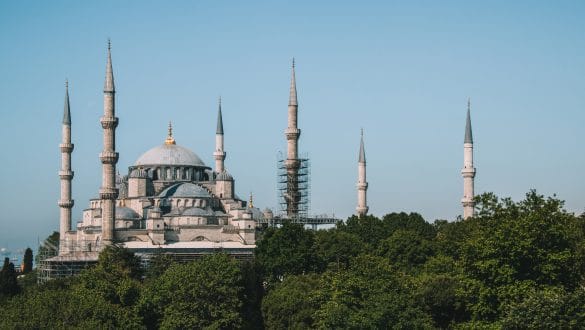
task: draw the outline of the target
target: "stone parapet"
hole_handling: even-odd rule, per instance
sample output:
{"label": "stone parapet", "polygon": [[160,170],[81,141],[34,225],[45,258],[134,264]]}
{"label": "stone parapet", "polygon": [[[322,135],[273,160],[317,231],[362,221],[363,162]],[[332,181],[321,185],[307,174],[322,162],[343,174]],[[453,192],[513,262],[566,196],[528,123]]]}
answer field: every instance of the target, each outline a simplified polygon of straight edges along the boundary
{"label": "stone parapet", "polygon": [[114,200],[117,198],[118,194],[118,189],[115,188],[103,187],[99,190],[100,199],[107,200]]}
{"label": "stone parapet", "polygon": [[100,122],[101,124],[103,129],[113,129],[117,127],[118,125],[118,118],[116,117],[105,117],[105,116],[100,118]]}
{"label": "stone parapet", "polygon": [[104,164],[116,164],[118,160],[119,156],[120,155],[116,152],[108,151],[104,151],[100,153],[100,159],[103,165]]}
{"label": "stone parapet", "polygon": [[73,178],[74,174],[74,172],[69,170],[62,170],[58,172],[60,179],[69,180],[70,180]]}
{"label": "stone parapet", "polygon": [[74,200],[59,200],[58,202],[58,206],[62,208],[72,208],[74,205]]}
{"label": "stone parapet", "polygon": [[60,149],[62,153],[72,153],[72,152],[74,148],[74,144],[68,143],[63,143],[59,145]]}

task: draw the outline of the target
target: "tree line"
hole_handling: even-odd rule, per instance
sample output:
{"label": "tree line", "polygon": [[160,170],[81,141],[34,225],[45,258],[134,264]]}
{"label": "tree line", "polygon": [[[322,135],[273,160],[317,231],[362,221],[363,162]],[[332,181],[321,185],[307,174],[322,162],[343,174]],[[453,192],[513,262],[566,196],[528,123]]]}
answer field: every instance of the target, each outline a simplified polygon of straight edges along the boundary
{"label": "tree line", "polygon": [[204,328],[229,329],[374,329],[385,328],[408,329],[577,329],[585,327],[585,215],[577,216],[564,210],[562,201],[530,191],[522,201],[517,202],[488,193],[476,197],[476,216],[466,220],[426,222],[418,213],[391,213],[379,218],[373,216],[351,217],[329,230],[312,231],[288,222],[279,228],[267,228],[260,231],[254,261],[240,262],[220,252],[190,263],[175,263],[171,256],[161,253],[153,257],[148,268],[143,268],[138,257],[122,248],[109,247],[102,251],[96,266],[84,271],[78,276],[37,285],[28,280],[19,282],[18,291],[0,294],[0,328],[126,328],[165,329]]}

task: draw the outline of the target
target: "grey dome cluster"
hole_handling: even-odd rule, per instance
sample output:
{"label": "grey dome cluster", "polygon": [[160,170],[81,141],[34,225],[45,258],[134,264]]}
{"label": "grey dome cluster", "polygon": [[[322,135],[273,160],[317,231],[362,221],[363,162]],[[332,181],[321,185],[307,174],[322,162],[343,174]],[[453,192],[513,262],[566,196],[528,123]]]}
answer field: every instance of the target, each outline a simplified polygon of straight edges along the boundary
{"label": "grey dome cluster", "polygon": [[175,144],[163,144],[149,150],[139,157],[134,166],[164,165],[187,166],[205,166],[204,162],[193,152],[186,148]]}

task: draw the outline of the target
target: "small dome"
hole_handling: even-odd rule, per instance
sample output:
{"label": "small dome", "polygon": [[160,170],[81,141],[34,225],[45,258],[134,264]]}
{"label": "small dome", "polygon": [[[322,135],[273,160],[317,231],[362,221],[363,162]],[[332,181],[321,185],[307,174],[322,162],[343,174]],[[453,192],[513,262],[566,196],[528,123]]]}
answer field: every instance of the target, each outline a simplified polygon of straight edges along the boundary
{"label": "small dome", "polygon": [[185,210],[182,214],[184,216],[209,216],[213,215],[213,212],[211,211],[195,207],[193,207]]}
{"label": "small dome", "polygon": [[138,213],[133,210],[133,209],[126,207],[116,207],[115,210],[115,218],[118,219],[139,219],[141,218]]}
{"label": "small dome", "polygon": [[180,197],[203,198],[210,198],[211,196],[209,192],[204,188],[196,184],[184,182],[182,183],[178,183],[171,186],[162,191],[159,195],[159,197]]}
{"label": "small dome", "polygon": [[233,181],[233,177],[228,172],[224,170],[223,172],[219,173],[216,177],[216,181]]}
{"label": "small dome", "polygon": [[188,149],[175,144],[163,144],[149,150],[139,157],[134,166],[170,165],[189,166],[197,166],[204,167],[206,166],[202,160],[194,153]]}

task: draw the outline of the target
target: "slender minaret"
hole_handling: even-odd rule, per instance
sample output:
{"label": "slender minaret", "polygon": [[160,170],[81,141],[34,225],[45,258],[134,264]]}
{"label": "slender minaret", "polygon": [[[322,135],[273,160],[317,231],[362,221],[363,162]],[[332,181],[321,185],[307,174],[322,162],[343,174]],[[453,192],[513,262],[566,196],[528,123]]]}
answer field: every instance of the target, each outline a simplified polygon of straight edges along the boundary
{"label": "slender minaret", "polygon": [[357,193],[358,201],[356,210],[359,218],[366,215],[369,209],[367,205],[367,192],[368,184],[366,180],[366,161],[364,144],[363,135],[363,128],[361,132],[361,137],[359,153],[358,166],[358,172]]}
{"label": "slender minaret", "polygon": [[464,194],[462,199],[463,211],[463,218],[466,219],[474,215],[474,206],[475,204],[473,200],[474,196],[474,179],[476,172],[473,162],[473,141],[470,114],[470,100],[468,100],[467,116],[466,121],[464,144],[464,166],[462,170],[462,174],[464,182]]}
{"label": "slender minaret", "polygon": [[66,233],[71,230],[72,207],[74,206],[74,201],[72,198],[71,186],[74,173],[71,169],[71,154],[75,146],[71,142],[71,121],[68,88],[68,81],[65,82],[66,90],[64,105],[64,111],[62,125],[62,143],[60,144],[61,156],[61,168],[59,172],[59,175],[61,183],[61,195],[58,204],[60,208],[60,252],[63,253],[66,239]]}
{"label": "slender minaret", "polygon": [[102,185],[100,189],[100,193],[102,213],[102,240],[104,245],[111,245],[114,240],[115,199],[117,198],[118,192],[116,188],[116,164],[118,160],[118,154],[115,150],[115,130],[118,124],[118,119],[115,115],[115,90],[111,56],[111,45],[108,40],[108,52],[104,90],[104,115],[100,120],[103,130],[103,137],[104,147],[100,157],[102,164]]}
{"label": "slender minaret", "polygon": [[301,131],[297,126],[298,106],[295,73],[295,62],[293,57],[292,64],[291,80],[288,109],[288,126],[285,131],[285,135],[287,140],[287,159],[285,163],[287,174],[287,191],[285,197],[287,208],[287,216],[293,217],[298,215],[298,208],[300,199],[300,195],[298,189],[298,173],[300,165],[300,162],[298,158],[298,142]]}
{"label": "slender minaret", "polygon": [[222,173],[224,170],[224,161],[226,157],[226,153],[224,150],[224,136],[222,116],[221,96],[218,101],[218,115],[217,119],[216,140],[216,149],[214,153],[215,163],[215,167],[216,173]]}

